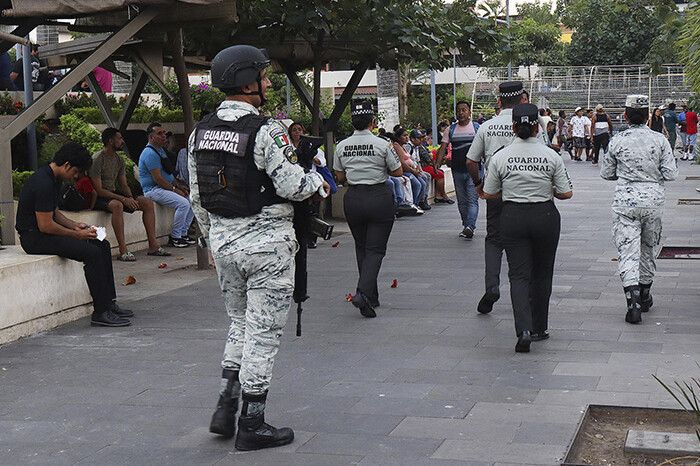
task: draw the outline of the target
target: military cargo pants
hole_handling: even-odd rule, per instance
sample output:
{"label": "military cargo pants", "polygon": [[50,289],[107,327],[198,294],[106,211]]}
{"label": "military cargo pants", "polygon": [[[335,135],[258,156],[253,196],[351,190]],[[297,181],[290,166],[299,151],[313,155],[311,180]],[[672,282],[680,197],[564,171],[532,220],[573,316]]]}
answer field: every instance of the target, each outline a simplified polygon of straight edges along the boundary
{"label": "military cargo pants", "polygon": [[640,284],[650,284],[653,280],[656,268],[656,248],[660,243],[662,228],[662,208],[622,207],[613,207],[613,220],[612,224],[613,238],[618,251],[618,268],[624,287]]}
{"label": "military cargo pants", "polygon": [[227,312],[231,320],[222,363],[223,368],[240,370],[239,379],[243,391],[252,394],[261,394],[269,388],[274,360],[291,305],[291,299],[294,287],[295,255],[297,248],[296,242],[288,243],[269,243],[266,251],[257,252],[241,251],[215,259],[218,277]]}

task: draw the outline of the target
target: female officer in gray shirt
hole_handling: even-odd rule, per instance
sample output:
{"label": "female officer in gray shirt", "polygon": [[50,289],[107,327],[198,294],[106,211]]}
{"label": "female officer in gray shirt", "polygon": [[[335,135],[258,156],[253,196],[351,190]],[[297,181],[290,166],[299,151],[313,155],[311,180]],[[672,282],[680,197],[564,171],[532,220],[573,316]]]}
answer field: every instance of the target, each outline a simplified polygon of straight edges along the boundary
{"label": "female officer in gray shirt", "polygon": [[339,182],[348,181],[349,188],[344,197],[344,212],[355,242],[356,255],[359,273],[359,278],[355,295],[351,303],[366,317],[376,317],[375,307],[379,306],[377,279],[394,220],[394,204],[392,191],[385,183],[387,179],[387,173],[392,176],[402,176],[401,163],[397,154],[389,142],[372,134],[375,113],[371,103],[366,101],[353,104],[351,111],[352,124],[355,129],[354,134],[337,144],[334,154],[334,166]]}
{"label": "female officer in gray shirt", "polygon": [[517,136],[514,142],[493,154],[483,188],[486,199],[503,199],[504,203],[501,219],[501,239],[507,255],[512,303],[517,337],[516,352],[529,352],[531,342],[548,338],[548,312],[555,256],[560,233],[560,215],[551,198],[567,199],[572,196],[572,186],[561,157],[550,148],[543,145],[537,136],[539,130],[537,106],[530,104],[518,104],[513,111],[513,129]]}

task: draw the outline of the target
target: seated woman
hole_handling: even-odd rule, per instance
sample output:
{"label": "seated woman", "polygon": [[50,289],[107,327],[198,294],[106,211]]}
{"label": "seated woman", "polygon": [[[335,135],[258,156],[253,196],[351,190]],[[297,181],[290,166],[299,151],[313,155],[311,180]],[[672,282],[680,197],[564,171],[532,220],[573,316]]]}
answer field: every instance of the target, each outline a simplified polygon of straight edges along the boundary
{"label": "seated woman", "polygon": [[404,145],[408,142],[408,132],[403,128],[399,128],[396,133],[385,133],[391,138],[394,149],[397,153],[402,164],[403,175],[410,180],[413,193],[413,204],[423,210],[429,210],[430,208],[424,200],[427,196],[427,185],[421,176],[422,171],[413,161],[405,149]]}

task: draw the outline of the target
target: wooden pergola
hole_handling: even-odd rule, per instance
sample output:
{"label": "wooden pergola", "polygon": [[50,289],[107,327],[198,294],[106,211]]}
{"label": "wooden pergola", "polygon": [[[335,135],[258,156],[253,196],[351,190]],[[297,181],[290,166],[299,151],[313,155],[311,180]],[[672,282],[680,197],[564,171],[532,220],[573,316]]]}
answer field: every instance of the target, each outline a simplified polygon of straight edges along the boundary
{"label": "wooden pergola", "polygon": [[[184,57],[181,29],[214,24],[231,24],[238,21],[235,0],[140,0],[136,8],[131,0],[96,0],[89,2],[69,0],[13,0],[13,9],[1,11],[0,23],[17,25],[13,33],[0,36],[0,54],[6,51],[40,24],[57,24],[58,19],[75,18],[75,23],[69,26],[73,30],[103,34],[41,48],[42,58],[47,58],[50,69],[70,68],[70,72],[52,88],[43,94],[19,114],[0,121],[0,214],[5,216],[0,232],[3,244],[14,244],[14,209],[11,173],[11,140],[86,77],[102,115],[107,123],[122,130],[126,129],[149,77],[168,95],[161,78],[163,65],[173,66],[177,75],[185,122],[185,132],[189,135],[194,125],[187,73],[187,69],[209,69],[211,63],[202,57]],[[287,41],[281,44],[239,37],[239,42],[267,49],[276,69],[284,72],[304,104],[313,112],[313,99],[302,80],[297,75],[297,70],[309,68],[313,62],[313,52],[305,41]],[[114,59],[135,62],[141,70],[136,76],[120,117],[115,118],[92,72],[98,65],[115,72]],[[334,146],[333,131],[371,62],[361,60],[330,115],[318,112],[326,142],[327,160],[332,161],[330,152]],[[337,41],[327,46],[331,53],[326,59],[347,59],[355,41]],[[165,32],[167,36],[166,44],[160,38]]]}
{"label": "wooden pergola", "polygon": [[[45,47],[45,54],[49,59],[49,66],[55,68],[71,68],[65,77],[13,118],[6,117],[0,125],[0,215],[5,216],[1,229],[2,244],[14,244],[14,208],[11,169],[11,140],[86,77],[106,122],[122,129],[126,128],[149,76],[162,87],[162,65],[169,62],[174,66],[178,79],[185,117],[185,131],[190,132],[194,125],[187,75],[187,66],[200,68],[207,64],[184,60],[181,33],[182,27],[200,26],[204,24],[229,23],[237,21],[235,0],[163,0],[139,1],[139,7],[129,6],[133,2],[126,0],[96,0],[89,2],[62,0],[43,1],[37,0],[13,1],[13,8],[2,12],[0,23],[17,25],[12,33],[0,38],[0,53],[4,53],[37,26],[43,24],[57,24],[57,19],[77,18],[71,29],[90,28],[107,34]],[[141,69],[135,80],[119,120],[115,119],[104,95],[92,74],[95,67],[103,65],[108,69],[113,68],[113,57],[135,61]],[[164,43],[152,41],[153,34],[166,32],[169,46],[164,60]]]}

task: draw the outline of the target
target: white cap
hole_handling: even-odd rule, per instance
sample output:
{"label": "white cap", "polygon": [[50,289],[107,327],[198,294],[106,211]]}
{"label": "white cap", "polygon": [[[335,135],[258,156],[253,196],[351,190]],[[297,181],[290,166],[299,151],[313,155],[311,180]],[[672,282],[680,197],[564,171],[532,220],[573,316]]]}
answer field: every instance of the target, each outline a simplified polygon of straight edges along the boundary
{"label": "white cap", "polygon": [[583,110],[583,108],[579,106],[580,107],[576,107],[576,110],[575,108],[574,113],[578,113],[576,112]]}
{"label": "white cap", "polygon": [[626,98],[625,107],[632,108],[649,108],[649,98],[647,95],[635,94],[633,95],[628,95]]}

